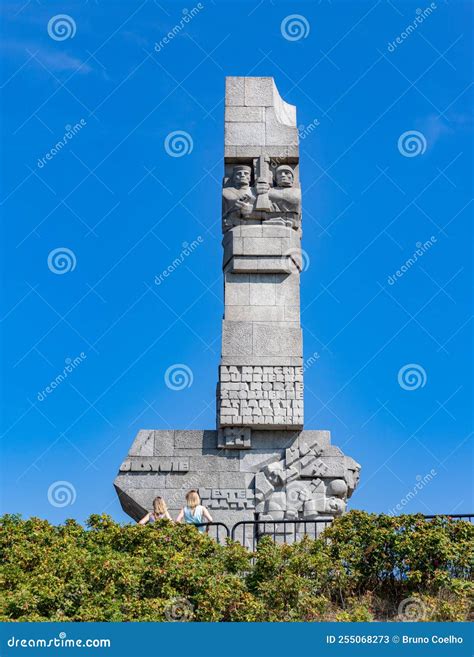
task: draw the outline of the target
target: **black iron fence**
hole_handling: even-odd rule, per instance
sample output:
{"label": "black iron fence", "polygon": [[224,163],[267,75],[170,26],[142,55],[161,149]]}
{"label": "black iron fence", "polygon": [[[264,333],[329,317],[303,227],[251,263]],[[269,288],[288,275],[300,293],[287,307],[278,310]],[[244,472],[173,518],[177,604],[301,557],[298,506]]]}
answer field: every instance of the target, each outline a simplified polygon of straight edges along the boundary
{"label": "black iron fence", "polygon": [[213,522],[209,523],[200,523],[195,526],[201,531],[208,534],[213,538],[220,544],[226,544],[227,539],[231,537],[231,533],[227,526],[223,523],[219,522]]}
{"label": "black iron fence", "polygon": [[[269,536],[277,543],[291,544],[300,540],[305,536],[315,539],[319,537],[322,533],[332,522],[333,518],[319,518],[311,520],[266,520],[242,521],[235,524],[231,530],[222,522],[202,523],[195,526],[199,529],[207,533],[219,543],[224,545],[230,539],[238,542],[254,552],[261,537]],[[433,515],[423,515],[423,519],[430,520],[437,518],[445,518],[453,520],[463,520],[474,523],[474,514],[435,514]]]}
{"label": "black iron fence", "polygon": [[306,520],[242,521],[233,526],[231,533],[231,539],[240,543],[252,551],[255,551],[259,540],[265,536],[270,536],[274,542],[279,543],[291,544],[300,540],[305,536],[315,539],[319,537],[326,527],[331,524],[332,518]]}

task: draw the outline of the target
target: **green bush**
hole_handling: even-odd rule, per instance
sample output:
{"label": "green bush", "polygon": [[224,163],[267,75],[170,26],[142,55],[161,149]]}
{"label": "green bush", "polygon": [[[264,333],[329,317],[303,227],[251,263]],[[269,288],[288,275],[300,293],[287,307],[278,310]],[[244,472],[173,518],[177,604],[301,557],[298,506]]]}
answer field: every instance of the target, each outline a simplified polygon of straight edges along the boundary
{"label": "green bush", "polygon": [[0,621],[7,621],[319,621],[324,620],[347,621],[395,620],[402,619],[438,621],[469,620],[472,597],[473,541],[474,528],[470,523],[442,518],[427,521],[421,516],[392,517],[353,511],[336,520],[318,540],[305,539],[293,545],[277,545],[267,537],[261,540],[254,555],[235,542],[222,546],[193,527],[161,521],[149,526],[119,525],[106,515],[92,515],[84,528],[72,519],[58,527],[37,518],[22,520],[19,516],[7,515],[0,519]]}

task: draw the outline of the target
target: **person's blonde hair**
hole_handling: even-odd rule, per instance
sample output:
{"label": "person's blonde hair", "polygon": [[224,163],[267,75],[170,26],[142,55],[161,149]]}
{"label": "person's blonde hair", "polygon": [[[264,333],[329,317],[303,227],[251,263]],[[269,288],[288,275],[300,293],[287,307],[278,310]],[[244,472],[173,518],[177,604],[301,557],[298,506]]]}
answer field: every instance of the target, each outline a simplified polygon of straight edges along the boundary
{"label": "person's blonde hair", "polygon": [[154,514],[159,515],[164,515],[167,511],[167,506],[165,501],[162,497],[158,496],[153,501],[153,510]]}
{"label": "person's blonde hair", "polygon": [[199,505],[201,501],[198,492],[195,490],[190,490],[186,495],[186,500],[187,506],[191,509],[193,509]]}

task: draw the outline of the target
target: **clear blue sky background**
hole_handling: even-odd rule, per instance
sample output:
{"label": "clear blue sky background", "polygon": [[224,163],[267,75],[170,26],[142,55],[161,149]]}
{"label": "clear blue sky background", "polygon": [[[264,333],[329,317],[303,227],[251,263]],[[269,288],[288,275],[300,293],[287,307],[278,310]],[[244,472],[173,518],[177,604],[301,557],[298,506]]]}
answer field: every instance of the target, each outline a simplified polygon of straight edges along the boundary
{"label": "clear blue sky background", "polygon": [[[302,242],[310,263],[302,278],[302,316],[305,358],[320,355],[306,373],[305,428],[331,429],[333,441],[362,464],[361,484],[350,502],[351,507],[386,513],[410,493],[421,478],[434,469],[435,476],[405,507],[408,512],[467,512],[473,510],[471,477],[472,267],[471,195],[472,153],[470,3],[438,1],[436,8],[392,53],[388,47],[427,5],[411,2],[204,2],[204,8],[158,53],[153,48],[182,18],[183,4],[174,2],[8,2],[3,4],[3,105],[2,204],[3,216],[2,511],[42,516],[56,522],[104,511],[125,522],[111,483],[138,428],[213,428],[222,312],[220,189],[223,166],[223,100],[225,75],[273,76],[284,100],[297,106],[299,126],[320,123],[301,143],[301,174],[304,208]],[[185,363],[195,375],[191,388],[170,391],[163,379],[167,367]],[[69,14],[76,24],[75,37],[58,42],[47,35],[48,20],[56,14]],[[69,481],[76,491],[75,504],[58,509],[48,502],[48,488],[56,481]],[[75,255],[76,269],[60,276],[48,269],[48,253],[65,246]],[[192,136],[192,153],[171,158],[163,147],[166,136],[177,129]],[[281,21],[290,14],[302,14],[310,27],[306,37],[292,42],[281,35]],[[426,151],[413,158],[402,155],[397,144],[401,134],[415,130],[426,140]],[[398,384],[398,371],[409,363],[426,373],[426,385],[407,391]],[[153,280],[199,235],[204,242],[158,287]],[[85,125],[42,169],[36,164],[64,135],[66,126],[84,119]],[[36,396],[82,351],[87,358],[42,402]],[[387,279],[432,235],[437,242],[392,286]]]}

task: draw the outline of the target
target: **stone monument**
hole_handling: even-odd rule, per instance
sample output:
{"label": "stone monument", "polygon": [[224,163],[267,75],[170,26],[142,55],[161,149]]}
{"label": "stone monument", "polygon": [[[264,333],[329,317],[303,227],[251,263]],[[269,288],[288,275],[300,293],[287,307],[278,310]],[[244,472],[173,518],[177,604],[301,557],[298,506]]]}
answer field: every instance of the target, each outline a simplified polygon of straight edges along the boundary
{"label": "stone monument", "polygon": [[224,175],[222,197],[224,312],[222,331],[222,348],[217,387],[217,430],[140,430],[123,462],[114,484],[124,511],[137,520],[150,510],[154,496],[164,497],[173,516],[181,508],[186,490],[196,489],[215,520],[231,526],[242,520],[327,519],[343,513],[348,499],[358,484],[360,466],[331,443],[329,431],[303,429],[303,361],[300,316],[300,291],[302,219],[298,135],[295,107],[282,100],[272,78],[230,77],[226,79]]}

